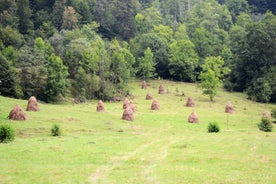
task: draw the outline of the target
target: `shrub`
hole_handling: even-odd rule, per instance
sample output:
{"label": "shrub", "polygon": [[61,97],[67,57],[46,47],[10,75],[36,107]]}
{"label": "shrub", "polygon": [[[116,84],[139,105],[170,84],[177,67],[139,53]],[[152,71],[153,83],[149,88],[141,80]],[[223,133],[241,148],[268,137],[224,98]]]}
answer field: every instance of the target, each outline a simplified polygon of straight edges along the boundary
{"label": "shrub", "polygon": [[276,108],[273,108],[271,111],[272,118],[274,119],[274,123],[276,123]]}
{"label": "shrub", "polygon": [[273,127],[270,119],[268,118],[262,118],[261,123],[258,124],[258,128],[262,131],[267,132],[271,132]]}
{"label": "shrub", "polygon": [[13,141],[15,138],[15,133],[14,129],[10,126],[6,124],[2,124],[4,125],[0,125],[0,143],[3,143],[1,142],[5,143]]}
{"label": "shrub", "polygon": [[54,124],[51,129],[51,135],[54,136],[60,136],[61,134],[61,130],[59,126],[60,125]]}
{"label": "shrub", "polygon": [[220,131],[220,129],[216,122],[211,123],[213,122],[209,123],[208,128],[208,132],[211,133],[216,133]]}

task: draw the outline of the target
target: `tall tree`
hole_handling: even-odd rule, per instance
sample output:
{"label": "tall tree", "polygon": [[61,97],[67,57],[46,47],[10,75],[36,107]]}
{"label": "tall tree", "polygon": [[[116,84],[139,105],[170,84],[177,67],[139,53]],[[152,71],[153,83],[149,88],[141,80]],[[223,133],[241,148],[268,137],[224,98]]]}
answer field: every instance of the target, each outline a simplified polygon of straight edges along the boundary
{"label": "tall tree", "polygon": [[17,12],[19,19],[19,24],[18,28],[20,32],[20,33],[24,34],[31,33],[29,32],[33,30],[33,22],[31,20],[32,12],[30,8],[29,0],[21,0],[17,1],[17,8],[18,6]]}
{"label": "tall tree", "polygon": [[56,0],[53,7],[52,16],[52,20],[55,27],[59,30],[61,29],[63,18],[62,20],[64,9],[65,9],[66,1],[67,0]]}
{"label": "tall tree", "polygon": [[171,75],[177,80],[190,82],[196,80],[196,74],[195,69],[198,65],[198,56],[195,51],[194,49],[194,45],[191,41],[187,40],[181,40],[176,42],[175,42],[170,45],[170,55],[169,60],[170,58],[169,66],[169,70]]}
{"label": "tall tree", "polygon": [[216,57],[210,56],[212,57],[208,57],[205,59],[205,63],[202,66],[202,71],[199,76],[200,80],[200,87],[202,88],[203,94],[208,95],[211,101],[213,101],[217,93],[217,88],[222,85],[222,81],[224,76],[230,71],[229,68],[225,67],[224,66],[224,62],[223,60],[220,56]]}
{"label": "tall tree", "polygon": [[65,8],[63,14],[63,20],[62,27],[63,29],[72,30],[72,29],[77,28],[78,19],[77,17],[77,13],[76,13],[74,8],[70,6],[66,7]]}
{"label": "tall tree", "polygon": [[155,76],[155,67],[153,55],[150,48],[147,48],[144,53],[144,56],[139,59],[139,62],[137,70],[137,75],[141,78],[145,80],[149,80],[151,78]]}
{"label": "tall tree", "polygon": [[20,97],[20,91],[18,83],[18,74],[16,70],[11,65],[8,61],[2,54],[0,51],[0,94],[6,96],[18,98],[16,97]]}

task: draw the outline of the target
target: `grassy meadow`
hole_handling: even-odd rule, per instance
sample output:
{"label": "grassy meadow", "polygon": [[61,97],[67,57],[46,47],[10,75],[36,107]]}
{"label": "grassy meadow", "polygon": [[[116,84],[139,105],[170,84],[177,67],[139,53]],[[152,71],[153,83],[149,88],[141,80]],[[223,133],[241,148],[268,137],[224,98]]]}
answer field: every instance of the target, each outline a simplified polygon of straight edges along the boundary
{"label": "grassy meadow", "polygon": [[[158,80],[150,82],[147,90],[141,89],[141,81],[131,81],[130,90],[133,96],[131,100],[136,105],[135,122],[121,121],[123,102],[105,102],[105,112],[100,113],[96,112],[97,101],[74,105],[70,103],[58,105],[39,103],[40,112],[27,112],[27,121],[8,121],[7,116],[16,103],[25,109],[28,101],[0,97],[0,123],[9,123],[16,131],[16,136],[13,142],[6,144],[0,144],[0,183],[10,184],[41,183],[64,183],[135,184],[167,184],[190,183],[222,184],[222,183],[276,184],[276,142],[275,123],[273,132],[260,132],[256,124],[260,122],[263,112],[276,106],[275,104],[262,104],[247,100],[245,94],[219,91],[214,103],[210,103],[208,96],[203,96],[195,84]],[[159,101],[162,110],[156,111],[150,110],[151,100],[144,100],[148,91]],[[207,133],[207,125],[213,121],[217,122],[221,129],[220,133]],[[192,124],[187,122],[188,116],[193,110],[199,115],[199,124]],[[53,124],[58,124],[62,131],[62,136],[56,137],[51,136],[50,131]],[[224,113],[225,106],[229,101],[234,105],[235,113],[231,114]],[[195,108],[185,107],[186,101],[189,96],[193,97],[195,104]],[[158,88],[161,83],[167,92],[163,95],[158,95]]]}

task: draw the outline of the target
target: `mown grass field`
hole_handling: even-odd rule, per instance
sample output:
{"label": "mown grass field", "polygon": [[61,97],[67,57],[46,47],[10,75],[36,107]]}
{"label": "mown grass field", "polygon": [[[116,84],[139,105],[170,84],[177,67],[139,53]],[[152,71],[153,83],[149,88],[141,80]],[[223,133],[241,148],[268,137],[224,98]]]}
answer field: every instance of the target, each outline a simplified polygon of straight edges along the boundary
{"label": "mown grass field", "polygon": [[[11,99],[0,96],[0,122],[10,124],[16,131],[15,141],[7,144],[0,144],[0,183],[10,184],[19,183],[76,183],[123,184],[127,183],[136,184],[145,184],[212,183],[223,183],[276,184],[276,142],[275,123],[273,132],[263,132],[259,131],[256,124],[260,122],[263,111],[275,108],[275,104],[261,104],[247,100],[245,95],[240,93],[228,93],[221,90],[216,98],[214,103],[210,103],[207,96],[202,96],[200,91],[195,84],[161,81],[150,81],[148,90],[141,89],[141,81],[131,81],[130,90],[134,97],[132,101],[137,109],[134,122],[130,122],[121,120],[123,102],[105,102],[105,112],[101,113],[96,112],[96,101],[75,105],[69,103],[61,105],[39,104],[40,112],[27,112],[27,121],[21,122],[7,120],[8,112],[17,104],[26,109],[27,101]],[[151,101],[144,100],[148,91],[160,102],[161,110],[157,111],[150,110]],[[220,133],[207,133],[208,122],[217,121],[221,129]],[[59,124],[62,130],[62,137],[52,137],[49,132],[53,124]],[[198,114],[200,124],[189,124],[186,119],[193,109]],[[235,113],[231,115],[224,113],[224,107],[229,101],[234,105]],[[184,107],[188,96],[193,96],[196,104],[194,108]],[[165,87],[167,93],[163,95],[158,95],[158,88],[161,83]]]}

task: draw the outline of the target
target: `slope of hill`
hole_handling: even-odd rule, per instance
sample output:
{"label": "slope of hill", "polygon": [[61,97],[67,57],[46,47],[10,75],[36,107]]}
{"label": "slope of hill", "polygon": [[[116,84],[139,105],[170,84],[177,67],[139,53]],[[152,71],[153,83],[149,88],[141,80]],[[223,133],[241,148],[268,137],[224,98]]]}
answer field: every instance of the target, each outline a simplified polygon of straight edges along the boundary
{"label": "slope of hill", "polygon": [[[16,131],[15,141],[8,144],[0,144],[0,183],[138,183],[225,183],[276,183],[276,177],[274,173],[276,166],[276,136],[275,131],[267,133],[259,131],[256,125],[260,120],[263,112],[275,108],[275,104],[261,104],[247,100],[244,94],[219,91],[219,96],[215,98],[215,103],[210,103],[207,96],[202,96],[200,91],[195,84],[166,81],[150,81],[148,89],[141,89],[141,81],[132,81],[130,86],[133,96],[131,100],[136,107],[135,118],[134,122],[130,122],[121,120],[123,102],[105,102],[105,112],[100,113],[96,112],[96,101],[82,104],[64,104],[60,105],[40,104],[40,112],[27,112],[27,121],[10,121],[6,118],[15,104],[19,104],[22,108],[26,108],[27,101],[7,98],[0,96],[0,122],[10,124]],[[157,111],[150,110],[151,100],[144,100],[148,91],[160,102],[161,109]],[[222,131],[216,134],[207,132],[208,122],[217,121]],[[52,137],[49,132],[53,124],[59,124],[62,130],[62,137]],[[199,115],[199,124],[192,124],[187,122],[188,115],[194,110]],[[224,107],[229,101],[234,105],[235,114],[224,114]],[[185,107],[186,100],[190,95],[195,101],[195,108]],[[158,95],[158,88],[161,83],[165,87],[166,94]]]}

